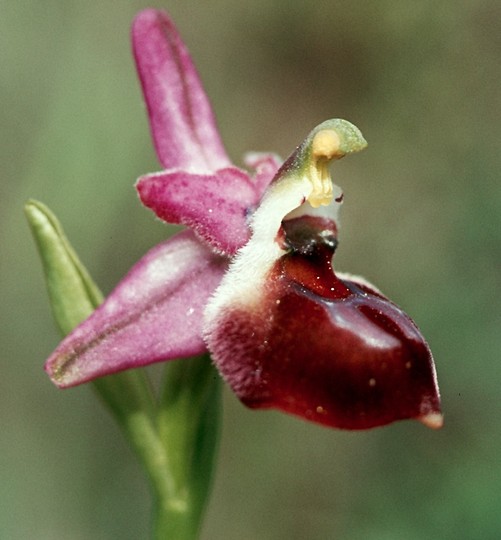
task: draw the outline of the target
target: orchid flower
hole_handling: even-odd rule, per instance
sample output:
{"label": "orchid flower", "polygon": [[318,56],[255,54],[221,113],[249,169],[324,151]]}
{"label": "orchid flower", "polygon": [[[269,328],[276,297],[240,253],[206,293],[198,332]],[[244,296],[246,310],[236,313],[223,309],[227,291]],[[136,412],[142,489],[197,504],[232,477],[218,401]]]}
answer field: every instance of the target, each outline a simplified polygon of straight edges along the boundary
{"label": "orchid flower", "polygon": [[275,408],[330,427],[365,429],[408,418],[417,419],[431,427],[441,427],[440,401],[431,351],[413,321],[371,284],[359,277],[334,272],[332,259],[337,245],[338,214],[343,192],[331,180],[328,164],[367,145],[359,130],[345,120],[329,120],[316,127],[283,164],[274,154],[248,154],[245,160],[253,175],[233,165],[226,153],[217,130],[213,113],[189,54],[174,25],[165,13],[151,9],[137,15],[132,30],[133,49],[147,106],[154,145],[163,170],[140,178],[136,186],[142,203],[167,222],[185,225],[188,229],[152,249],[132,269],[96,311],[64,339],[46,363],[46,370],[57,386],[68,387],[127,369],[208,352],[220,373],[243,403],[252,408]]}

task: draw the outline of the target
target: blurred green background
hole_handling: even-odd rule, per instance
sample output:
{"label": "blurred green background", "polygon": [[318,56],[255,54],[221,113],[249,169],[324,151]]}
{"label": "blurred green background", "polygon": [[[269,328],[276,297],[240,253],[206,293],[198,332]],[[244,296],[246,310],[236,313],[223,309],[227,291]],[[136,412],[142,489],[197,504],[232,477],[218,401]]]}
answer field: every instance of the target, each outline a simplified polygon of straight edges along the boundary
{"label": "blurred green background", "polygon": [[501,4],[496,0],[384,0],[377,2],[266,0],[244,2],[175,0],[169,2],[0,1],[0,96],[1,238],[0,539],[97,540],[147,538],[150,509],[146,483],[120,433],[87,386],[60,392],[47,380],[41,366],[59,339],[50,315],[40,264],[21,209],[27,197],[39,198],[56,212],[78,252],[106,293],[144,252],[171,232],[138,203],[132,184],[141,173],[159,170],[130,53],[129,25],[137,10],[152,5],[169,9],[192,52],[213,103],[229,153],[238,164],[245,150],[273,150],[285,157],[313,126],[329,117],[345,117],[359,126],[369,142],[368,150],[335,166],[334,175],[346,192],[337,268],[367,276],[415,318],[434,351],[443,398],[446,426],[437,433],[411,421],[364,433],[332,431],[273,412],[249,412],[226,390],[224,431],[216,481],[203,534],[203,540],[345,540],[496,539],[501,537],[500,317],[501,253],[501,153],[499,149],[501,114]]}

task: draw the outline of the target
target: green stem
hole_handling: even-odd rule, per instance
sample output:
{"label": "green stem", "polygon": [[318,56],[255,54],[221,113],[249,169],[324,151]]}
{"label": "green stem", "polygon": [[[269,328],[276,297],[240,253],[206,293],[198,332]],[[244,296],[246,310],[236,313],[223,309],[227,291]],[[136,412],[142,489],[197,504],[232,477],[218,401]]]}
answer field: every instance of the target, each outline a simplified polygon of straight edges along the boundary
{"label": "green stem", "polygon": [[207,355],[189,359],[171,362],[166,368],[166,376],[163,393],[159,404],[155,411],[153,399],[144,399],[151,394],[141,378],[144,372],[133,370],[94,380],[93,384],[100,396],[112,412],[139,458],[149,479],[154,499],[154,529],[153,536],[155,540],[197,540],[210,488],[220,424],[220,378]]}
{"label": "green stem", "polygon": [[92,384],[96,392],[112,414],[121,428],[125,437],[137,455],[147,475],[154,493],[169,494],[171,481],[169,472],[166,466],[166,456],[158,434],[155,416],[155,402],[145,374],[139,370],[132,370],[94,380]]}
{"label": "green stem", "polygon": [[165,449],[172,481],[172,490],[168,497],[158,496],[156,501],[155,532],[155,540],[193,540],[197,538],[211,484],[215,451],[217,446],[220,424],[220,378],[207,355],[186,360],[171,362],[167,367],[163,393],[157,418],[159,434]]}

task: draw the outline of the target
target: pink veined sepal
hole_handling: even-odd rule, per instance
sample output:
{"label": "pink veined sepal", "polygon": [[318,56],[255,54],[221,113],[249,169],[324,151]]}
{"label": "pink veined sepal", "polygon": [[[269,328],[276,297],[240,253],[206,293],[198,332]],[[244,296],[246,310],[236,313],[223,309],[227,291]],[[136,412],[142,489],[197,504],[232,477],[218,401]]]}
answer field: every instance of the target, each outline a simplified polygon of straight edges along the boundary
{"label": "pink veined sepal", "polygon": [[203,309],[209,297],[220,281],[227,265],[226,261],[200,242],[191,231],[185,231],[150,250],[130,271],[93,314],[65,338],[47,361],[45,368],[54,383],[61,387],[75,386],[98,377],[157,362],[200,354],[206,350],[201,334]]}

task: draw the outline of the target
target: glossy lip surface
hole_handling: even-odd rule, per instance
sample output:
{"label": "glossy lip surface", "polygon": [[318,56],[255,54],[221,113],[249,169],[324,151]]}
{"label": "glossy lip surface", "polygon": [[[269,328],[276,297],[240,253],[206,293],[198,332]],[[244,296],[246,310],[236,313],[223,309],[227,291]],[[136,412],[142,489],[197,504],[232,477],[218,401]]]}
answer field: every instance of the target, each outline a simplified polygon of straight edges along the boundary
{"label": "glossy lip surface", "polygon": [[294,247],[277,261],[267,278],[261,302],[250,307],[236,305],[223,313],[209,344],[219,370],[242,401],[251,408],[276,408],[327,426],[348,429],[365,429],[407,418],[417,418],[431,427],[439,427],[440,407],[432,356],[424,339],[411,319],[397,306],[366,284],[340,279],[334,274],[331,263],[335,247],[333,232],[335,224],[306,216],[286,225],[280,241]]}

